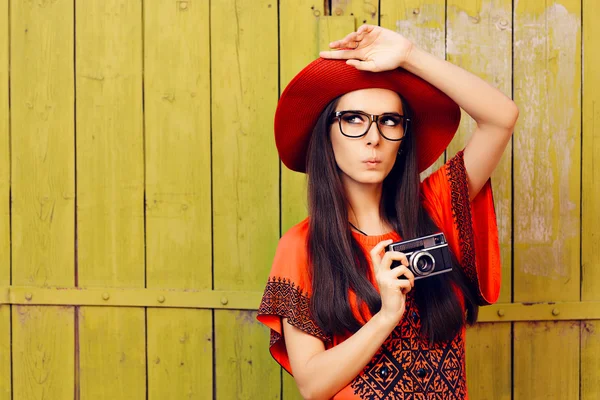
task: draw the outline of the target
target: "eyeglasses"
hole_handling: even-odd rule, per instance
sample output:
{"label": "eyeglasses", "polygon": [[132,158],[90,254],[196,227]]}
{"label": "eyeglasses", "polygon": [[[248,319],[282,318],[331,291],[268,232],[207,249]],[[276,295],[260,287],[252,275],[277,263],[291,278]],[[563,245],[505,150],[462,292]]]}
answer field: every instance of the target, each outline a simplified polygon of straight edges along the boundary
{"label": "eyeglasses", "polygon": [[347,110],[345,111],[336,111],[331,114],[331,124],[337,119],[341,133],[346,137],[359,138],[367,134],[373,122],[375,122],[379,133],[386,139],[390,141],[400,141],[404,138],[409,126],[410,119],[397,113],[386,113],[378,115],[374,115],[358,110]]}

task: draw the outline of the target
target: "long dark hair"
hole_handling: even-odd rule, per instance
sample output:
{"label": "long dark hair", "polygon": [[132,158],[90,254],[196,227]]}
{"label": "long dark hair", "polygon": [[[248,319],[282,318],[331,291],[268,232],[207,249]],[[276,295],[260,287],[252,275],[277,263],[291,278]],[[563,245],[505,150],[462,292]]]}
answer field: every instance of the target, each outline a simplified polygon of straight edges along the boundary
{"label": "long dark hair", "polygon": [[[309,145],[307,159],[309,218],[308,251],[312,283],[311,312],[318,325],[327,333],[343,335],[357,331],[363,325],[352,311],[349,299],[349,291],[354,292],[361,320],[365,320],[365,306],[373,315],[381,309],[381,298],[369,278],[371,274],[368,260],[360,245],[353,236],[349,225],[347,200],[331,143],[329,117],[336,107],[338,99],[334,99],[323,111],[314,128]],[[419,281],[414,290],[414,298],[421,315],[421,336],[433,342],[453,339],[465,323],[473,324],[477,320],[478,307],[463,271],[455,260],[452,272],[434,276]],[[416,139],[408,132],[394,166],[383,182],[381,212],[382,218],[405,240],[440,231],[420,203],[420,182],[416,156]],[[466,315],[454,288],[462,292],[465,301]],[[406,102],[402,101],[404,114],[411,115]]]}

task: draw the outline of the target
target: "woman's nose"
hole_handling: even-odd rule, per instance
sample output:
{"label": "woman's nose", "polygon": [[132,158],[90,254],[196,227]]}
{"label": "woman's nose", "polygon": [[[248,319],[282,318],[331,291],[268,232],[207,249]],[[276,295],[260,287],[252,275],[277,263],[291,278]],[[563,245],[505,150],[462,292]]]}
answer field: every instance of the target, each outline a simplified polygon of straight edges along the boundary
{"label": "woman's nose", "polygon": [[372,123],[368,130],[366,136],[368,146],[369,145],[377,145],[381,139],[376,122],[375,122],[373,123]]}

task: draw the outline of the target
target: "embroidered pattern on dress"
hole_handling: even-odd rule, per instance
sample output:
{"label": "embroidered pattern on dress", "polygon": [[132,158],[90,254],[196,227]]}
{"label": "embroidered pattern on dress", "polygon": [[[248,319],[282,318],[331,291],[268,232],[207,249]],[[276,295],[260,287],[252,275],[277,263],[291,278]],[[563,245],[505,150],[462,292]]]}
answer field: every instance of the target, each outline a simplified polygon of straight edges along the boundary
{"label": "embroidered pattern on dress", "polygon": [[489,304],[484,298],[481,293],[477,276],[475,257],[475,248],[471,209],[469,197],[468,186],[466,171],[464,164],[464,153],[460,150],[448,163],[447,171],[451,192],[452,213],[459,233],[459,245],[462,256],[461,263],[469,281],[477,288],[477,293],[480,304]]}
{"label": "embroidered pattern on dress", "polygon": [[465,354],[463,337],[460,331],[452,341],[432,343],[420,337],[420,319],[418,311],[410,293],[408,294],[405,316],[360,375],[355,378],[351,384],[354,394],[363,399],[373,400],[384,399],[412,400],[419,399],[437,400],[454,399],[465,399],[467,390],[464,364]]}
{"label": "embroidered pattern on dress", "polygon": [[[331,337],[322,330],[311,317],[309,300],[308,295],[301,290],[296,284],[288,279],[277,277],[270,277],[266,286],[258,311],[258,315],[277,315],[283,318],[288,318],[288,322],[292,325],[326,342],[331,342]],[[270,340],[271,346],[281,338],[280,334],[271,329]]]}

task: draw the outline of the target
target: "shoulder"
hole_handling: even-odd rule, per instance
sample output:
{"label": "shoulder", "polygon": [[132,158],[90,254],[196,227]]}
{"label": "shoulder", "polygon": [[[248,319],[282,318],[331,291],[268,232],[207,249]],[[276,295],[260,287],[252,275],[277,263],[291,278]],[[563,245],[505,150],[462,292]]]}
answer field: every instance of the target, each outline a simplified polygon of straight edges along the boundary
{"label": "shoulder", "polygon": [[290,228],[279,240],[273,263],[271,274],[271,278],[279,278],[294,282],[297,286],[304,287],[306,291],[310,286],[307,239],[308,239],[308,218]]}

